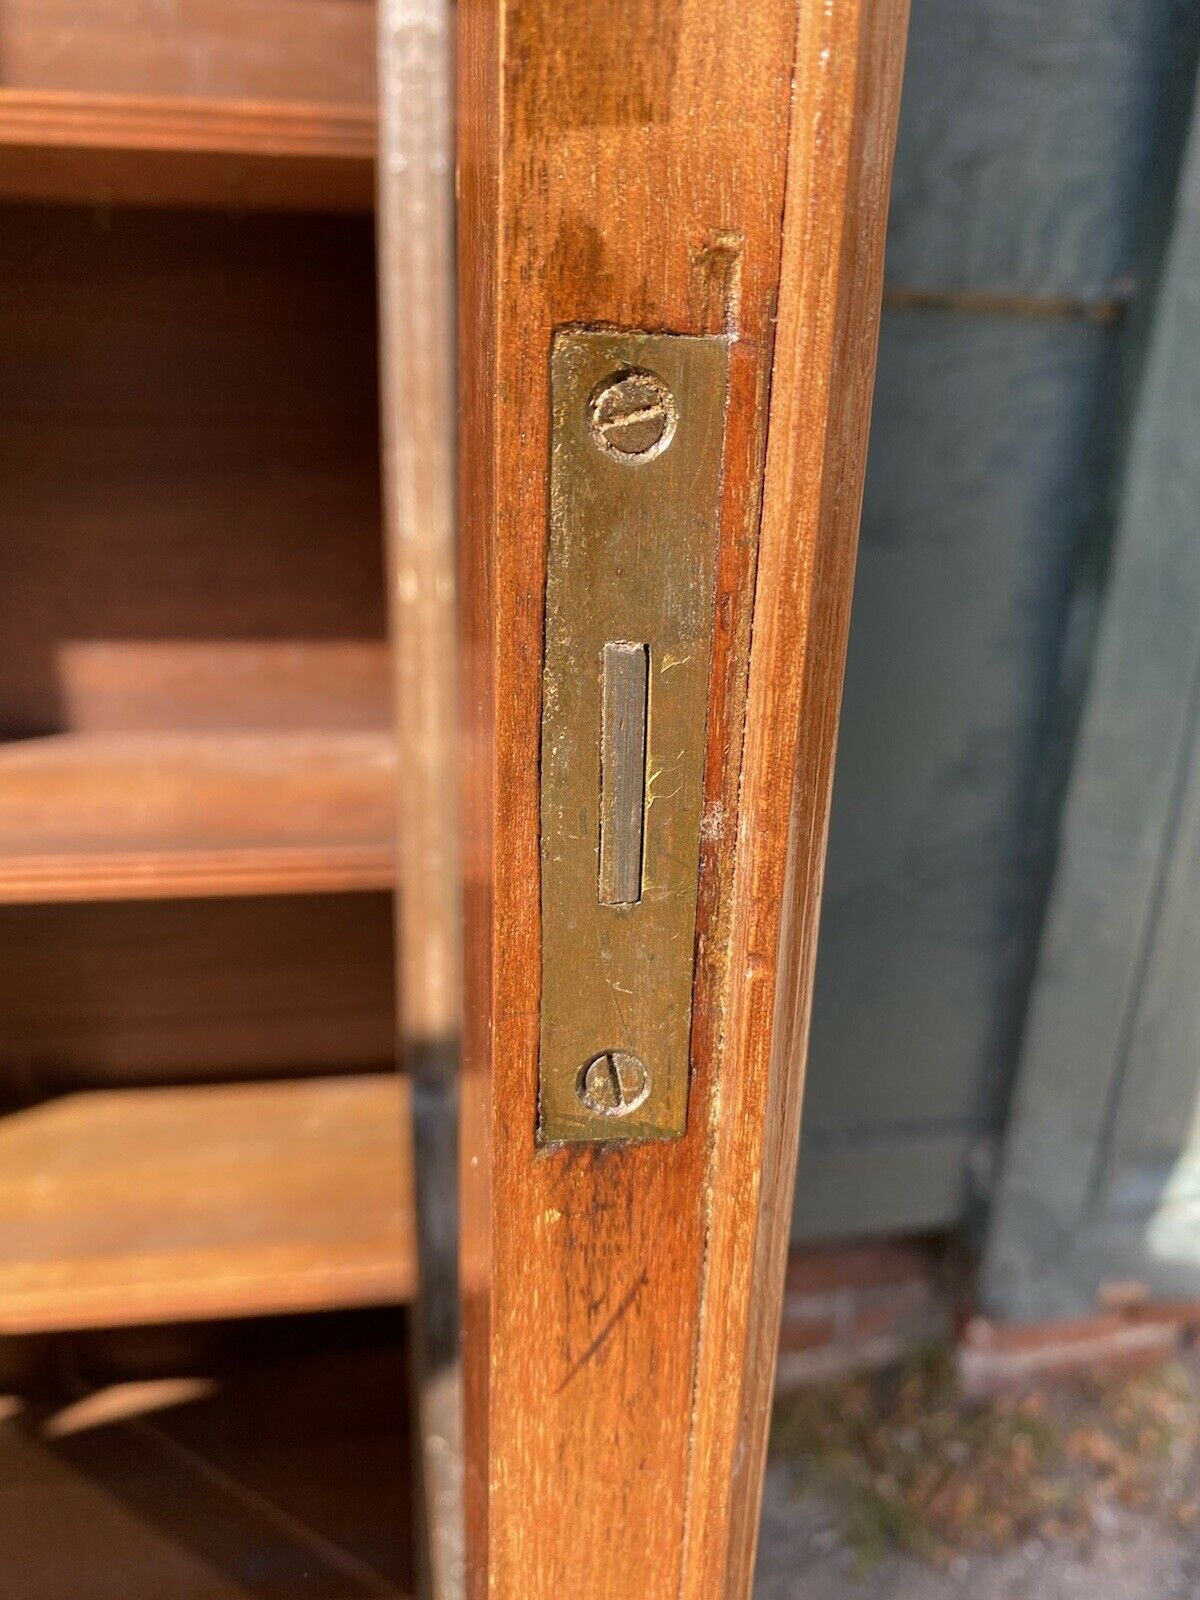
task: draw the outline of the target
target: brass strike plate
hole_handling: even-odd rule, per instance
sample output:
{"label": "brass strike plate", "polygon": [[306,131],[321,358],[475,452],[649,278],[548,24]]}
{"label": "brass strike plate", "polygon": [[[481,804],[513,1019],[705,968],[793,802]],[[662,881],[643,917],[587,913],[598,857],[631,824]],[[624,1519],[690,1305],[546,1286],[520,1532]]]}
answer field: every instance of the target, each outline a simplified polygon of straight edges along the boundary
{"label": "brass strike plate", "polygon": [[605,1142],[677,1137],[685,1130],[708,683],[710,669],[728,356],[724,337],[569,330],[555,334],[551,359],[552,434],[541,768],[542,962],[539,1143]]}

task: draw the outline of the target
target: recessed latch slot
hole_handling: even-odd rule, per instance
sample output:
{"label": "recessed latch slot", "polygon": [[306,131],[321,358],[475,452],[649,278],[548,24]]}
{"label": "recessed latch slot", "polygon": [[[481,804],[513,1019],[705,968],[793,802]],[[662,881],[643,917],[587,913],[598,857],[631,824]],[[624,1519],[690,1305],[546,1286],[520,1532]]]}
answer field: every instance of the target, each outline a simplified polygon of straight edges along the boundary
{"label": "recessed latch slot", "polygon": [[649,645],[609,641],[603,651],[601,784],[599,866],[599,896],[602,904],[616,907],[634,905],[642,898],[642,874],[648,703]]}

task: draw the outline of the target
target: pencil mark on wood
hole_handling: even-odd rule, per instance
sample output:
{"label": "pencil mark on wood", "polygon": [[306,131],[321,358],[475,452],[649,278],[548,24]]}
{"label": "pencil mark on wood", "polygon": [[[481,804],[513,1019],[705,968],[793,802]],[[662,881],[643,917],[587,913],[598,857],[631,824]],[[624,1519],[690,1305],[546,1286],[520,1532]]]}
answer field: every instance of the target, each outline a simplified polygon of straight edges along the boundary
{"label": "pencil mark on wood", "polygon": [[648,1273],[644,1269],[624,1295],[611,1317],[570,1368],[556,1390],[556,1394],[561,1394],[572,1380],[601,1350],[619,1323],[631,1308],[641,1290],[648,1282]]}

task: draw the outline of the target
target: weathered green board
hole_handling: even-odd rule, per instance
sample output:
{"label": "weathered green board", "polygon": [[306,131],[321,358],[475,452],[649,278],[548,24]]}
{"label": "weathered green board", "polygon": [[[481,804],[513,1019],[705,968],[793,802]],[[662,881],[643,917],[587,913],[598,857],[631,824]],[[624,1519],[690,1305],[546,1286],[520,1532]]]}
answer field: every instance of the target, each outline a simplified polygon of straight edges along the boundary
{"label": "weathered green board", "polygon": [[915,0],[889,232],[888,285],[925,296],[996,295],[1003,313],[985,316],[945,307],[886,309],[835,792],[796,1210],[798,1237],[943,1227],[962,1217],[971,1172],[985,1184],[991,1150],[1002,1124],[1038,927],[1044,822],[1037,809],[1074,575],[1099,537],[1110,459],[1121,453],[1109,403],[1124,329],[1087,320],[1087,308],[1128,297],[1152,227],[1156,175],[1172,170],[1200,25],[1200,6],[1165,0]]}
{"label": "weathered green board", "polygon": [[987,1302],[997,1313],[1040,1318],[1078,1314],[1134,1286],[1171,1298],[1200,1294],[1200,521],[1200,121],[1194,123],[1165,263],[1150,322],[1110,581],[1061,832],[1061,847],[1033,990],[984,1279]]}

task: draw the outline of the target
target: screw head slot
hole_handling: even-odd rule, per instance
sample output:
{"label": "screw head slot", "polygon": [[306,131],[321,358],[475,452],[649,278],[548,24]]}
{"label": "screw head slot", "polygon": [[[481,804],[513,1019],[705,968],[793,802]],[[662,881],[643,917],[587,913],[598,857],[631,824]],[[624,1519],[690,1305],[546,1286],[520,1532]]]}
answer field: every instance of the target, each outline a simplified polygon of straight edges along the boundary
{"label": "screw head slot", "polygon": [[648,370],[628,368],[605,377],[593,391],[587,405],[587,420],[590,434],[597,447],[607,454],[629,462],[645,462],[663,453],[672,441],[678,418],[674,395],[662,380]]}
{"label": "screw head slot", "polygon": [[582,1103],[595,1114],[610,1117],[624,1116],[643,1104],[650,1091],[650,1077],[644,1063],[632,1053],[617,1050],[602,1052],[584,1064],[578,1077],[576,1092]]}

